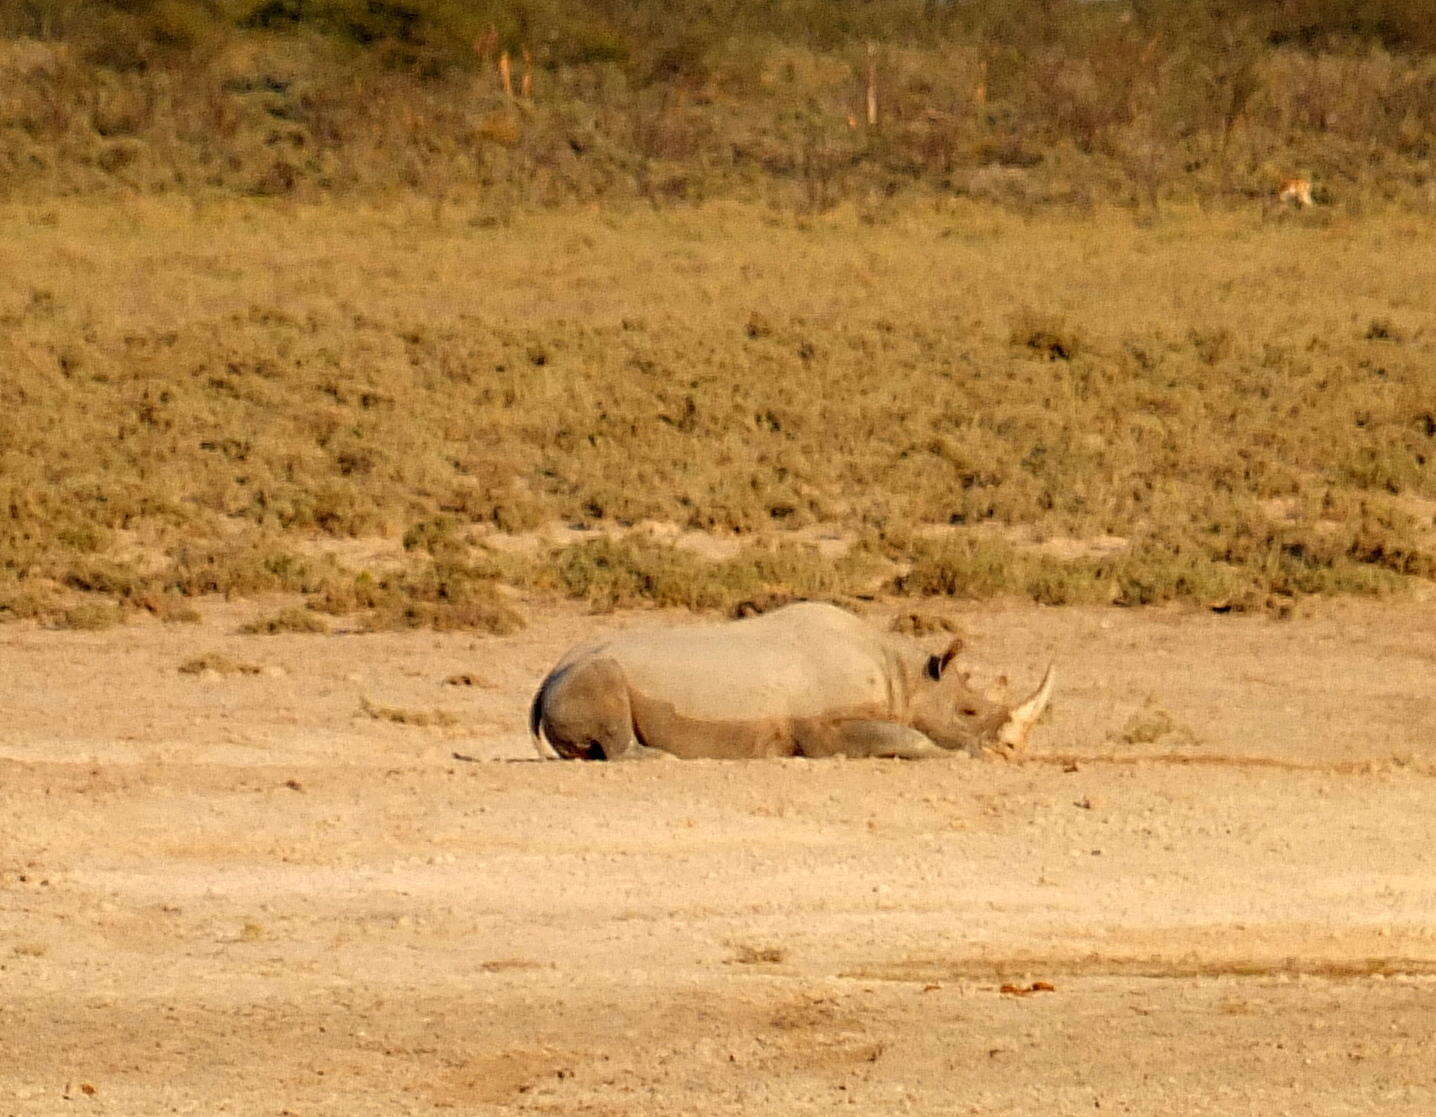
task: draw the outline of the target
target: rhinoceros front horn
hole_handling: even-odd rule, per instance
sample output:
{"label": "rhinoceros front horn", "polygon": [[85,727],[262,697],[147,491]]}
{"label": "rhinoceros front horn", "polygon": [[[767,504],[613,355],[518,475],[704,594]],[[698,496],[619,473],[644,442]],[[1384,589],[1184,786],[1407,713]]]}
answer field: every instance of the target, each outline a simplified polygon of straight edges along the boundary
{"label": "rhinoceros front horn", "polygon": [[1008,719],[999,732],[999,742],[1015,751],[1025,748],[1028,734],[1046,708],[1052,696],[1055,675],[1053,667],[1049,664],[1041,682],[1035,692],[1025,701],[1011,710]]}

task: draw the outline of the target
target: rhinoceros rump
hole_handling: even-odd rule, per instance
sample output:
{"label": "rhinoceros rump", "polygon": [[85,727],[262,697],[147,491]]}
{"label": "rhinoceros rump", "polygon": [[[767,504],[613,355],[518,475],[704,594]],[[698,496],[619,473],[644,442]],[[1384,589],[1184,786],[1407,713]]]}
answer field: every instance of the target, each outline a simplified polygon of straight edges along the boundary
{"label": "rhinoceros rump", "polygon": [[540,755],[569,759],[828,757],[832,756],[920,758],[1021,748],[1050,698],[1054,679],[1051,667],[1029,700],[1010,708],[990,701],[969,687],[967,675],[950,666],[962,643],[956,640],[943,655],[931,655],[909,638],[876,631],[850,613],[830,605],[801,602],[758,617],[712,626],[692,626],[633,632],[572,649],[544,679],[531,706],[530,727]]}

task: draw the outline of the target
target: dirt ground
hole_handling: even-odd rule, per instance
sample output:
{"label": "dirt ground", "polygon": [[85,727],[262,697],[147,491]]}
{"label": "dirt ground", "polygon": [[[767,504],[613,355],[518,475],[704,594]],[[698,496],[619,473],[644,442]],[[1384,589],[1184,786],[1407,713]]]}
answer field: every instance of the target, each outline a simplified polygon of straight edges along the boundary
{"label": "dirt ground", "polygon": [[[1325,605],[1289,621],[1147,611],[973,607],[959,612],[980,679],[1007,670],[1023,688],[1050,658],[1061,673],[1056,707],[1023,762],[777,762],[623,765],[538,763],[522,728],[532,687],[566,644],[600,629],[661,622],[662,613],[600,617],[536,608],[526,632],[506,639],[451,635],[238,636],[235,625],[274,603],[211,606],[200,625],[137,624],[99,633],[0,629],[0,1114],[543,1112],[560,1113],[1252,1113],[1436,1113],[1436,602]],[[208,651],[260,668],[255,674],[180,673],[180,663]]]}

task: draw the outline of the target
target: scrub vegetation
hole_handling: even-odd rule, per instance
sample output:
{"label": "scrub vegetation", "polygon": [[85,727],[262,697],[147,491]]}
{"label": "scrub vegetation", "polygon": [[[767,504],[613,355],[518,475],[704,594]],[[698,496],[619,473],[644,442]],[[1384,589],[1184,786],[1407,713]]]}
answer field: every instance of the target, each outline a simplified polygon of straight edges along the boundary
{"label": "scrub vegetation", "polygon": [[[1178,215],[1150,228],[1117,211],[1098,222],[1057,216],[1035,221],[971,202],[934,204],[875,227],[849,211],[798,222],[735,204],[671,213],[535,215],[512,228],[484,228],[403,208],[357,209],[229,203],[205,210],[152,200],[118,212],[106,203],[14,207],[6,213],[0,298],[5,406],[0,416],[0,611],[86,627],[124,616],[74,605],[102,599],[165,617],[198,595],[304,594],[313,612],[361,617],[365,626],[509,630],[522,622],[512,591],[569,594],[604,609],[641,602],[724,609],[766,593],[832,597],[881,591],[974,598],[1013,593],[1052,603],[1185,601],[1218,609],[1262,608],[1312,594],[1389,592],[1436,574],[1436,299],[1424,217],[1268,224],[1242,216]],[[379,540],[383,561],[355,560],[344,540]],[[731,543],[717,556],[684,544],[683,532]],[[288,613],[264,630],[295,630]]]}
{"label": "scrub vegetation", "polygon": [[[1436,80],[1429,20],[1400,1],[1214,5],[1025,3],[636,5],[64,2],[29,0],[0,16],[0,368],[0,618],[97,629],[140,615],[193,621],[193,598],[285,595],[254,631],[452,629],[505,633],[522,625],[525,595],[569,595],[602,610],[642,603],[739,611],[796,596],[843,600],[870,594],[1286,610],[1307,595],[1401,592],[1436,578],[1436,273],[1430,176]],[[1278,211],[1265,202],[1274,175],[1306,172],[1320,187],[1311,211]]]}
{"label": "scrub vegetation", "polygon": [[664,205],[738,197],[799,211],[821,211],[848,201],[881,215],[899,194],[936,192],[987,198],[1020,208],[1117,203],[1148,209],[1166,203],[1268,194],[1279,177],[1310,175],[1322,200],[1355,209],[1388,203],[1432,206],[1436,28],[1427,0],[692,0],[582,0],[16,0],[0,8],[0,191],[13,194],[166,192],[291,197],[411,192],[497,222],[524,208],[638,200]]}

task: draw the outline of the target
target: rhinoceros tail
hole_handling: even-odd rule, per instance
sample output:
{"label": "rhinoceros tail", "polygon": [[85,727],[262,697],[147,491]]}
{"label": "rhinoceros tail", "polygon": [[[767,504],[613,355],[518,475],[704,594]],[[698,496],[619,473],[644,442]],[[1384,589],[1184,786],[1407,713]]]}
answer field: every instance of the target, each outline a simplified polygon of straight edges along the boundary
{"label": "rhinoceros tail", "polygon": [[554,677],[552,673],[543,680],[532,701],[529,716],[529,725],[532,741],[541,759],[563,759],[560,755],[545,738],[542,726],[544,700]]}

